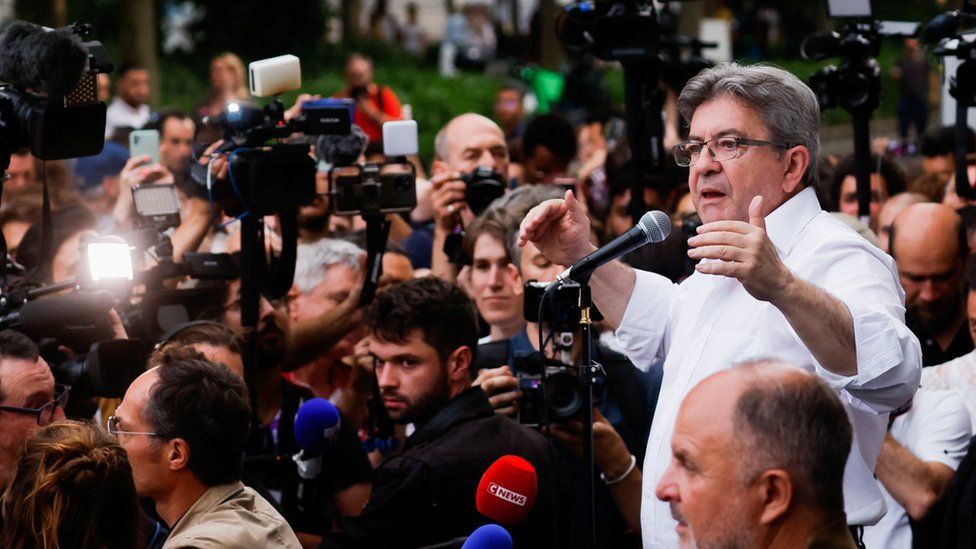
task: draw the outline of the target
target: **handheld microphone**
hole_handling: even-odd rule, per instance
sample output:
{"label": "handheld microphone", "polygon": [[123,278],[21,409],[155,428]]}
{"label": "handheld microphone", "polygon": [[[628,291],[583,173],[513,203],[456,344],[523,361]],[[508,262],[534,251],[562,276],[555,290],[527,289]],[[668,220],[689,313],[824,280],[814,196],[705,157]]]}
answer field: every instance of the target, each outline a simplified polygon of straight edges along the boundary
{"label": "handheld microphone", "polygon": [[369,143],[369,138],[358,125],[353,124],[348,135],[323,135],[318,137],[315,143],[315,155],[317,160],[326,164],[330,167],[340,167],[355,164]]}
{"label": "handheld microphone", "polygon": [[301,406],[296,414],[294,425],[295,439],[301,450],[291,458],[296,464],[301,478],[310,479],[317,477],[321,470],[321,456],[328,446],[337,436],[341,426],[339,413],[336,407],[326,399],[320,398],[314,398],[307,401]]}
{"label": "handheld microphone", "polygon": [[41,26],[23,21],[14,21],[5,27],[0,35],[0,80],[22,89],[29,89],[52,96],[64,96],[77,85],[86,67],[88,54],[79,37],[69,29],[46,30]]}
{"label": "handheld microphone", "polygon": [[494,524],[488,524],[480,527],[473,531],[471,535],[466,537],[460,537],[450,541],[433,545],[424,546],[418,549],[513,549],[513,541],[509,532],[502,527]]}
{"label": "handheld microphone", "polygon": [[669,216],[663,212],[655,210],[644,214],[637,225],[600,248],[578,261],[565,271],[556,277],[556,282],[570,280],[581,283],[585,282],[594,271],[601,266],[626,254],[633,250],[649,243],[655,243],[663,241],[669,234],[671,230],[671,222]]}
{"label": "handheld microphone", "polygon": [[480,480],[476,494],[476,507],[481,514],[492,520],[509,526],[517,524],[525,519],[533,507],[537,491],[537,475],[534,467],[523,458],[513,455],[505,455],[494,462],[486,471]]}

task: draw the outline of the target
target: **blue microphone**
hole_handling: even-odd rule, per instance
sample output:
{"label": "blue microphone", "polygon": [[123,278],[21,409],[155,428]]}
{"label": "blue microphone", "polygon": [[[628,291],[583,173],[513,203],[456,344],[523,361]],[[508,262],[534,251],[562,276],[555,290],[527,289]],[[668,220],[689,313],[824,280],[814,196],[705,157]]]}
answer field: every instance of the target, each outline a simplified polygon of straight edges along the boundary
{"label": "blue microphone", "polygon": [[513,541],[509,532],[501,526],[494,524],[488,524],[475,529],[461,547],[461,549],[512,549],[513,545]]}
{"label": "blue microphone", "polygon": [[294,421],[294,432],[296,441],[301,450],[291,458],[297,463],[300,476],[306,479],[311,479],[317,477],[321,470],[321,456],[337,436],[341,426],[339,410],[329,401],[322,398],[314,398],[307,401],[299,408]]}
{"label": "blue microphone", "polygon": [[456,538],[446,542],[425,546],[417,549],[513,549],[513,541],[509,532],[501,526],[494,524],[486,524],[473,531],[470,536]]}

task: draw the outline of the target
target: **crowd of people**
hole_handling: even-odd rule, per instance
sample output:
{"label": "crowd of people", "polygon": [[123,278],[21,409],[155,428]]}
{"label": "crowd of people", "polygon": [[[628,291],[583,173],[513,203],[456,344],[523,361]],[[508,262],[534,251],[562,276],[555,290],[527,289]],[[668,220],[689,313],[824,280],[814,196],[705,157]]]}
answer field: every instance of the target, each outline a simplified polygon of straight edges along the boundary
{"label": "crowd of people", "polygon": [[[188,317],[153,332],[133,327],[130,294],[110,312],[115,338],[140,337],[152,349],[145,367],[119,398],[72,394],[51,372],[59,342],[32,340],[16,330],[0,330],[0,544],[4,547],[425,547],[468,535],[493,518],[477,503],[482,475],[504,456],[519,456],[533,467],[539,491],[519,521],[505,525],[517,547],[587,547],[586,474],[594,475],[596,547],[930,547],[973,540],[971,443],[976,421],[976,202],[955,193],[952,128],[927,128],[918,139],[918,157],[880,147],[872,159],[870,216],[859,220],[853,158],[820,154],[820,114],[815,95],[801,80],[779,68],[722,64],[694,76],[677,94],[668,168],[633,196],[641,170],[628,159],[624,117],[613,112],[531,115],[527,90],[516,82],[499,86],[492,112],[459,114],[438,130],[429,167],[416,158],[416,208],[391,215],[378,293],[363,306],[367,237],[363,217],[330,214],[326,166],[320,163],[317,199],[297,211],[299,240],[293,285],[284,296],[261,296],[254,328],[242,318],[242,279],[172,278],[170,289],[194,291]],[[249,103],[242,60],[227,52],[211,61],[211,89],[192,113],[149,108],[152,81],[146,68],[125,64],[99,84],[108,107],[105,149],[98,156],[44,163],[23,149],[12,154],[0,210],[0,224],[10,257],[42,284],[70,282],[83,276],[85,243],[102,234],[126,235],[140,227],[131,189],[173,182],[178,194],[180,221],[168,234],[174,262],[199,252],[241,255],[240,219],[220,211],[192,173],[208,163],[220,134],[207,123],[233,102]],[[569,266],[634,226],[629,203],[636,198],[671,217],[673,229],[662,242],[640,248],[595,270],[589,282],[597,309],[592,348],[576,334],[578,320],[525,318],[534,283],[550,283]],[[355,101],[355,123],[369,139],[359,161],[382,159],[382,125],[404,117],[395,89],[373,81],[373,61],[358,53],[347,60],[343,90],[314,90]],[[590,356],[601,366],[593,384],[593,465],[584,460],[581,415],[539,420],[538,379]],[[307,469],[297,412],[316,398],[331,401],[341,418],[313,474]],[[129,155],[129,134],[145,127],[159,131],[158,159]],[[475,171],[497,178],[497,198],[483,205],[471,191]],[[283,224],[270,215],[263,221],[267,248],[275,251]],[[53,214],[42,224],[43,186],[48,186]],[[227,172],[213,164],[211,178]]]}

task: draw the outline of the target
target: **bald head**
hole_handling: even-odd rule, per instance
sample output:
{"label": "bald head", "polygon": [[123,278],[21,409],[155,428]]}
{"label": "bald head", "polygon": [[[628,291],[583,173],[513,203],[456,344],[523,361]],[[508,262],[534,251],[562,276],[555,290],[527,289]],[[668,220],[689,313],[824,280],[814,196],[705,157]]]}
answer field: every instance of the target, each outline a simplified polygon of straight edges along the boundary
{"label": "bald head", "polygon": [[503,175],[507,174],[508,164],[508,150],[503,132],[495,122],[484,116],[474,113],[465,113],[452,119],[439,131],[435,139],[435,160],[434,171],[444,170],[467,172],[480,165],[491,167]]}
{"label": "bald head", "polygon": [[964,258],[967,253],[964,223],[954,209],[943,204],[933,203],[917,203],[905,207],[895,217],[891,227],[890,253],[897,261],[905,263],[950,263],[955,257]]}
{"label": "bald head", "polygon": [[710,422],[715,422],[717,417],[729,418],[717,422],[727,429],[741,459],[738,468],[741,480],[747,482],[767,469],[783,469],[790,474],[798,501],[822,511],[843,508],[842,497],[843,472],[852,442],[852,429],[842,405],[834,391],[815,374],[793,365],[773,360],[762,360],[747,363],[716,373],[699,383],[686,398],[680,413],[684,414],[686,406],[713,410]]}
{"label": "bald head", "polygon": [[914,204],[930,202],[929,198],[922,194],[909,192],[905,192],[894,195],[885,201],[879,214],[878,229],[878,237],[879,245],[885,252],[889,252],[890,246],[890,234],[892,223],[899,213],[907,207]]}

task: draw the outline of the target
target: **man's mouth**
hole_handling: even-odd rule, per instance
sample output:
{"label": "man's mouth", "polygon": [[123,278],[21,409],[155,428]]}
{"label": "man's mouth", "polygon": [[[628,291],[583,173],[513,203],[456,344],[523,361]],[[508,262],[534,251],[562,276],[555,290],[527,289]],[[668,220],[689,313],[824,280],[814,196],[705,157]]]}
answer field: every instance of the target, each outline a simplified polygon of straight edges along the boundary
{"label": "man's mouth", "polygon": [[701,197],[704,199],[716,199],[721,198],[726,195],[722,192],[711,190],[701,192]]}

